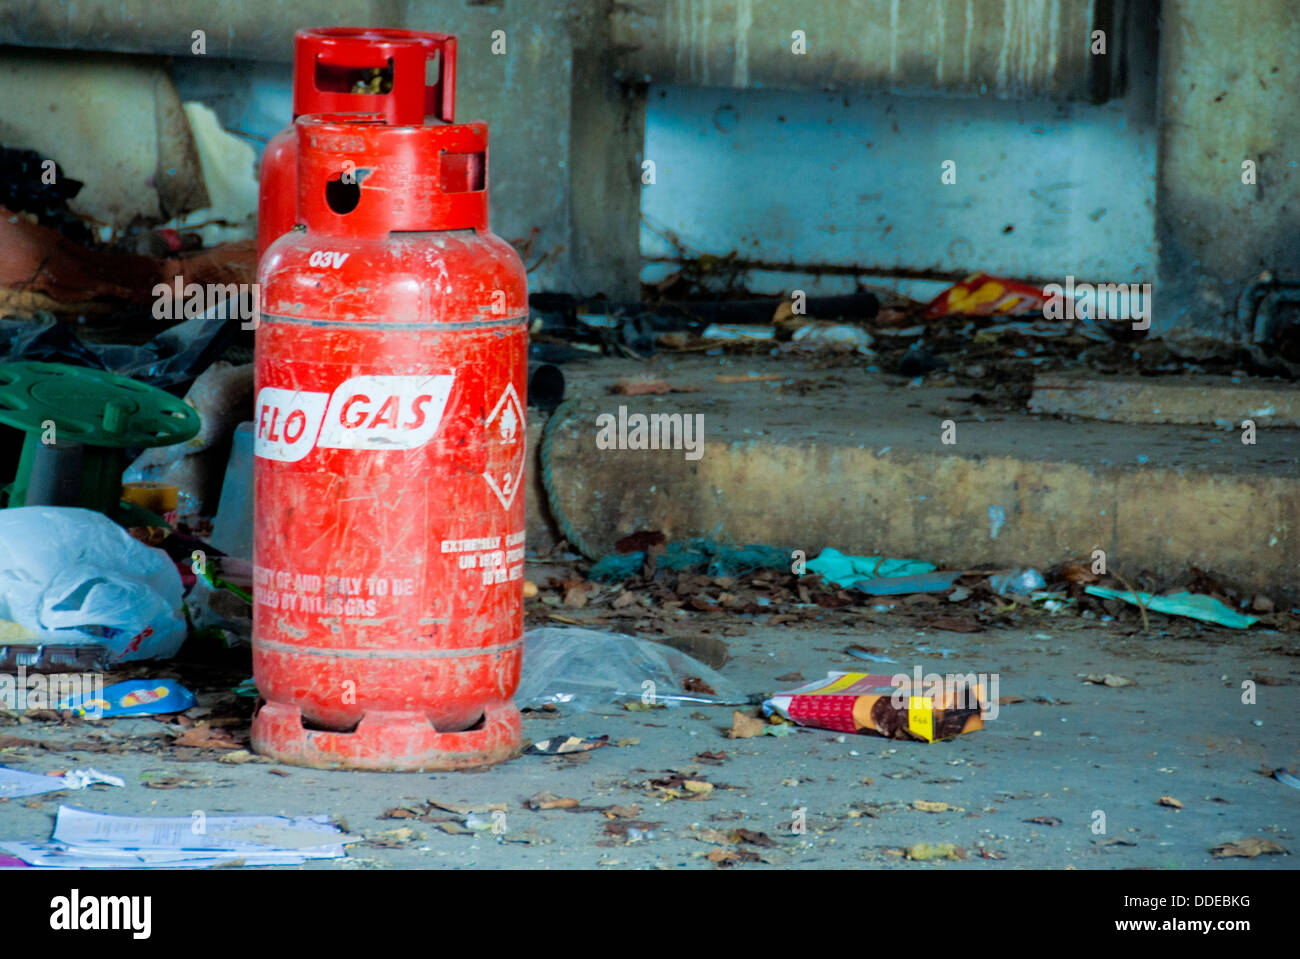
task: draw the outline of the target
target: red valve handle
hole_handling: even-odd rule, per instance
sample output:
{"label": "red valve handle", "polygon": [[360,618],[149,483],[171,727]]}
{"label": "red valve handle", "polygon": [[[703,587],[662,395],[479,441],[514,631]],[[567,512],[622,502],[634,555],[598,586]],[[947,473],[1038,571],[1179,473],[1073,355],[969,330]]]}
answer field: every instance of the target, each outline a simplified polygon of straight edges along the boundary
{"label": "red valve handle", "polygon": [[[406,30],[334,27],[303,30],[295,34],[294,116],[322,113],[381,113],[390,124],[409,125],[422,123],[429,114],[447,123],[454,122],[456,59],[456,38],[452,35]],[[331,88],[330,78],[361,69],[381,69],[391,62],[393,67],[392,90],[382,94],[354,93],[345,88]],[[439,72],[435,82],[426,85],[426,63],[436,57]]]}

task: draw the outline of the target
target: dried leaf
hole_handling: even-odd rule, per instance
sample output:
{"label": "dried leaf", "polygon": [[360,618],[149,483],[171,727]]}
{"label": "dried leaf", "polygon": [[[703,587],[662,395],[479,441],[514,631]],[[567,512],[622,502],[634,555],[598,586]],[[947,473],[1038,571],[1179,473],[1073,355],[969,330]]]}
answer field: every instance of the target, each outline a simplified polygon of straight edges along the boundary
{"label": "dried leaf", "polygon": [[706,794],[712,792],[714,788],[714,784],[698,780],[685,780],[682,785],[689,792],[693,794]]}
{"label": "dried leaf", "polygon": [[724,830],[704,827],[692,829],[690,833],[691,837],[702,842],[718,845],[731,845],[735,843],[731,834]]}
{"label": "dried leaf", "polygon": [[692,758],[695,762],[713,765],[720,765],[730,758],[728,754],[724,751],[705,751],[697,754]]}
{"label": "dried leaf", "polygon": [[655,395],[674,393],[699,392],[701,388],[696,386],[682,386],[671,384],[657,377],[643,376],[627,378],[617,381],[611,389],[611,393],[624,396]]}
{"label": "dried leaf", "polygon": [[1080,584],[1093,584],[1099,581],[1100,577],[1089,569],[1083,566],[1075,564],[1066,565],[1062,570],[1061,575],[1070,582]]}
{"label": "dried leaf", "polygon": [[1184,808],[1184,804],[1182,802],[1171,796],[1166,795],[1160,797],[1157,801],[1158,805],[1169,807],[1180,810]]}
{"label": "dried leaf", "polygon": [[937,801],[914,800],[911,804],[912,808],[921,811],[929,813],[958,812],[964,812],[964,809],[950,805],[947,802]]}
{"label": "dried leaf", "polygon": [[692,692],[710,696],[716,696],[716,691],[703,680],[701,678],[692,676],[684,679],[682,684],[683,688],[686,692]]}
{"label": "dried leaf", "polygon": [[535,795],[525,802],[525,807],[534,810],[563,809],[578,807],[580,803],[578,799],[570,797],[560,797],[548,792],[542,792]]}
{"label": "dried leaf", "polygon": [[607,818],[630,819],[635,819],[640,813],[640,808],[636,804],[613,805],[604,810]]}
{"label": "dried leaf", "polygon": [[1040,816],[1022,820],[1027,823],[1051,826],[1057,826],[1062,824],[1063,820],[1057,817],[1051,816]]}
{"label": "dried leaf", "polygon": [[1224,858],[1235,857],[1254,858],[1260,855],[1288,854],[1288,850],[1283,847],[1275,841],[1260,837],[1248,837],[1237,841],[1221,843],[1211,848],[1211,852],[1214,858]]}
{"label": "dried leaf", "polygon": [[390,845],[395,845],[407,843],[414,839],[420,839],[424,838],[422,834],[408,827],[400,827],[378,833],[369,838],[373,844]]}
{"label": "dried leaf", "polygon": [[733,725],[730,731],[730,738],[737,739],[750,738],[763,735],[767,725],[764,721],[737,711],[733,711]]}
{"label": "dried leaf", "polygon": [[732,842],[742,842],[763,847],[774,847],[780,845],[766,834],[758,831],[754,831],[742,828],[738,828],[731,834]]}
{"label": "dried leaf", "polygon": [[239,745],[233,741],[230,733],[223,729],[214,728],[205,723],[200,723],[184,732],[172,741],[172,746],[214,749],[240,749]]}
{"label": "dried leaf", "polygon": [[474,830],[470,829],[461,823],[453,821],[448,822],[440,822],[436,823],[437,828],[445,833],[453,835],[477,835],[478,833]]}
{"label": "dried leaf", "polygon": [[727,867],[739,862],[752,862],[760,860],[760,855],[750,850],[729,848],[725,849],[718,848],[710,851],[706,858],[720,867]]}
{"label": "dried leaf", "polygon": [[1089,674],[1084,679],[1084,683],[1089,683],[1103,685],[1110,687],[1122,687],[1136,685],[1135,681],[1127,677],[1109,673],[1107,674]]}
{"label": "dried leaf", "polygon": [[567,607],[581,608],[586,605],[589,593],[599,589],[595,585],[584,581],[565,583],[565,590],[562,602]]}
{"label": "dried leaf", "polygon": [[908,860],[923,861],[941,859],[958,861],[967,859],[967,853],[964,848],[951,843],[917,843],[908,848],[906,853]]}

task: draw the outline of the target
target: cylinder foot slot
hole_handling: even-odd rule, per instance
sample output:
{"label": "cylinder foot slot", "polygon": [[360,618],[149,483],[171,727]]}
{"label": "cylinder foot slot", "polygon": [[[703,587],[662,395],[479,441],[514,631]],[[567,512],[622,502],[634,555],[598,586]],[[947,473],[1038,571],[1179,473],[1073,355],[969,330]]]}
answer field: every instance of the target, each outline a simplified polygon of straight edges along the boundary
{"label": "cylinder foot slot", "polygon": [[432,771],[476,768],[505,761],[519,754],[522,743],[522,719],[513,701],[488,704],[476,726],[459,732],[438,732],[423,712],[368,710],[352,732],[312,728],[296,705],[266,701],[254,716],[251,733],[253,750],[287,764],[325,768],[347,768],[380,771]]}

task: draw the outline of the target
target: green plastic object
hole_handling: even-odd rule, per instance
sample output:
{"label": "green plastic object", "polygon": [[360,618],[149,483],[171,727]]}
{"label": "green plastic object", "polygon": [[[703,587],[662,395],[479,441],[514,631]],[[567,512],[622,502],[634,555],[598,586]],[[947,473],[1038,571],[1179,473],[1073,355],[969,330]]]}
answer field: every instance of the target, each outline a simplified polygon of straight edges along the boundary
{"label": "green plastic object", "polygon": [[1158,596],[1145,592],[1135,593],[1090,585],[1085,587],[1085,593],[1103,598],[1117,599],[1136,606],[1142,606],[1152,611],[1170,615],[1177,615],[1232,628],[1246,628],[1258,621],[1257,617],[1241,614],[1208,595],[1191,593],[1186,591]]}
{"label": "green plastic object", "polygon": [[[162,390],[110,372],[62,364],[24,361],[0,364],[0,423],[21,430],[26,434],[18,469],[9,493],[8,507],[26,506],[33,486],[33,471],[39,471],[40,503],[52,502],[43,492],[52,488],[45,474],[61,473],[53,505],[79,506],[117,517],[120,512],[121,485],[128,450],[170,445],[187,441],[199,432],[200,418],[192,407]],[[80,475],[68,476],[70,467]]]}

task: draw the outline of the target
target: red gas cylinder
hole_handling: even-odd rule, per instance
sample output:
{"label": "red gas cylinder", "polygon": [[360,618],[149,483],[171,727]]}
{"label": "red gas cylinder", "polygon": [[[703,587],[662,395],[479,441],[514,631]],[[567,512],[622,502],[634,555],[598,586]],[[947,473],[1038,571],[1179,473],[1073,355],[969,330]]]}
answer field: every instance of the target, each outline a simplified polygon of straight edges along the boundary
{"label": "red gas cylinder", "polygon": [[[449,35],[394,29],[341,28],[304,29],[295,34],[293,98],[293,119],[306,114],[333,113],[378,114],[392,124],[420,124],[428,115],[449,123],[454,120],[456,39]],[[263,153],[259,185],[258,246],[259,258],[273,241],[293,227],[296,208],[297,139],[292,124],[271,138]],[[353,92],[359,85],[364,87],[370,71],[383,71],[385,80],[391,70],[391,88],[384,92]],[[436,82],[427,84],[428,63],[436,61]]]}
{"label": "red gas cylinder", "polygon": [[253,662],[262,704],[252,723],[254,749],[288,763],[386,770],[451,769],[501,762],[519,750],[522,721],[513,701],[522,655],[527,290],[524,268],[514,248],[488,231],[485,124],[393,126],[376,117],[325,115],[298,120],[298,225],[271,245],[259,267],[262,312],[256,336],[255,491]]}

